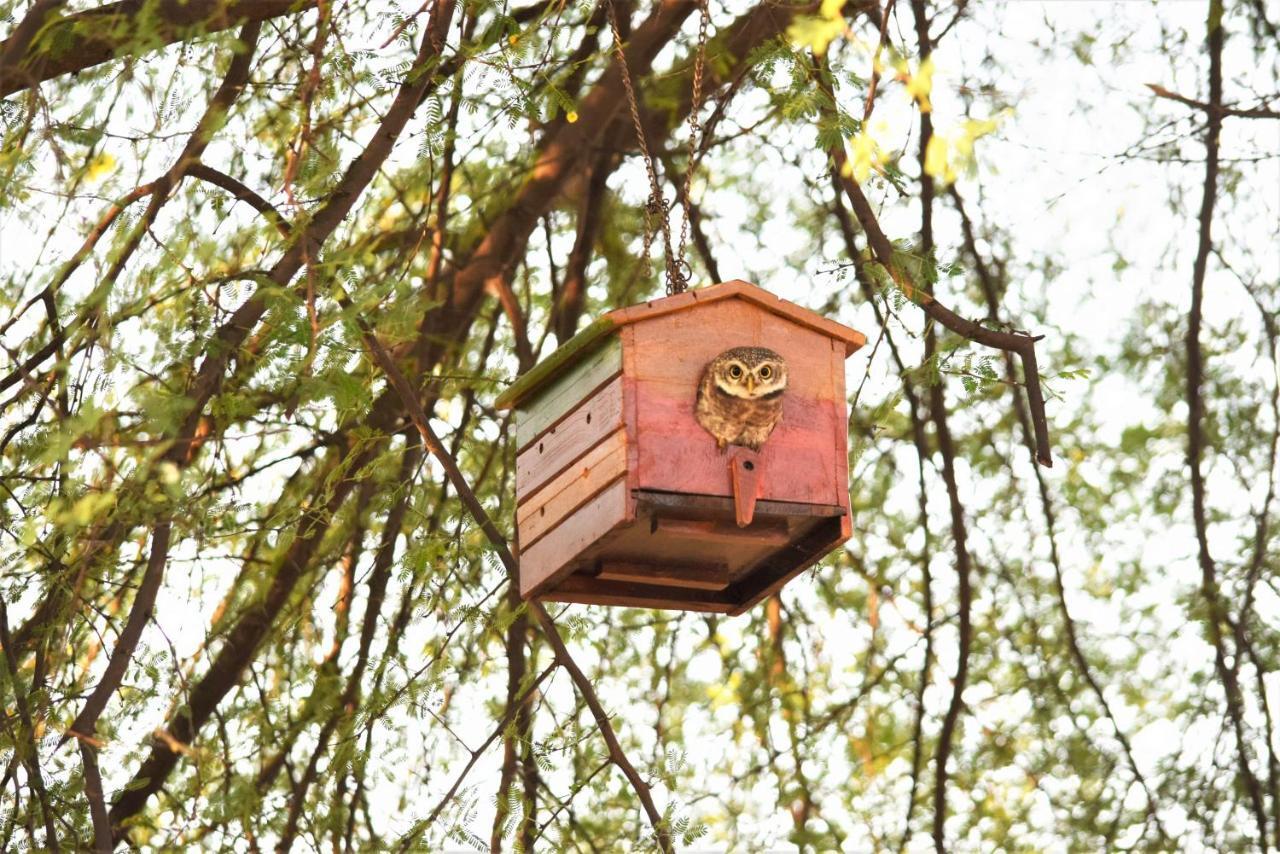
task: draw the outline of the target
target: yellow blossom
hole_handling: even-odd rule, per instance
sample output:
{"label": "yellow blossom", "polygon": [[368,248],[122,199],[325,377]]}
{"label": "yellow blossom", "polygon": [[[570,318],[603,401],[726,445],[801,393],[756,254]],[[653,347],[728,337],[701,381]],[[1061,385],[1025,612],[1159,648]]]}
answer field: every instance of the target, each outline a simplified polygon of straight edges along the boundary
{"label": "yellow blossom", "polygon": [[870,134],[863,130],[850,139],[850,145],[852,153],[848,166],[852,175],[857,182],[862,183],[868,178],[872,169],[878,168],[883,162],[884,158],[878,144]]}
{"label": "yellow blossom", "polygon": [[116,159],[110,154],[106,152],[101,152],[88,163],[85,174],[85,179],[93,183],[105,177],[113,171],[116,165]]}
{"label": "yellow blossom", "polygon": [[839,15],[837,10],[835,17],[800,16],[787,28],[787,37],[794,46],[808,49],[817,54],[824,54],[830,42],[842,34],[846,29],[843,17]]}
{"label": "yellow blossom", "polygon": [[905,87],[908,94],[918,105],[921,113],[929,113],[931,109],[930,98],[934,68],[932,57],[927,57],[920,65],[914,75],[903,70],[902,75],[905,80]]}
{"label": "yellow blossom", "polygon": [[575,111],[571,111],[573,110],[567,112],[565,117],[567,122],[571,124],[577,122],[579,118],[579,114]]}
{"label": "yellow blossom", "polygon": [[955,180],[956,174],[948,156],[949,143],[941,134],[934,134],[930,138],[926,148],[924,167],[925,173],[945,184],[950,184]]}

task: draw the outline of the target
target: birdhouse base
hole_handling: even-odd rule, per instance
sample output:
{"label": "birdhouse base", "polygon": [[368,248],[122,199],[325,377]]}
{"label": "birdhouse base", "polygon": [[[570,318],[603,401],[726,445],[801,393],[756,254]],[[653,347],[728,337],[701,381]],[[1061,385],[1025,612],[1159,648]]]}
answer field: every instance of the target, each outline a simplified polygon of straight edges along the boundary
{"label": "birdhouse base", "polygon": [[636,490],[634,518],[620,525],[524,595],[541,600],[738,614],[746,610],[848,539],[850,531],[847,513],[841,506],[758,500],[749,525],[740,525],[740,504],[732,497]]}

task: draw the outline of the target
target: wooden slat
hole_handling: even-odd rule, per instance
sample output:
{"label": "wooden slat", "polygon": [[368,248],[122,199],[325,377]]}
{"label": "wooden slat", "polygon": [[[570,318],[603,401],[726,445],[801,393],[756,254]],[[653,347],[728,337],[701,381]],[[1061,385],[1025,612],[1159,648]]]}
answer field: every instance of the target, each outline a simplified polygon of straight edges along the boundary
{"label": "wooden slat", "polygon": [[[681,512],[698,513],[708,512],[717,513],[727,519],[733,516],[733,503],[730,497],[647,491],[638,491],[636,497],[640,503],[656,511],[674,514]],[[779,517],[840,517],[847,514],[847,510],[839,505],[767,501],[759,501],[756,510],[756,518]]]}
{"label": "wooden slat", "polygon": [[724,590],[732,580],[727,566],[677,566],[634,562],[610,561],[602,563],[597,578],[607,581],[622,581],[681,588],[708,590]]}
{"label": "wooden slat", "polygon": [[565,469],[562,473],[518,507],[517,516],[521,543],[531,545],[616,479],[626,474],[626,435],[624,430],[618,430]]}
{"label": "wooden slat", "polygon": [[519,560],[520,590],[522,597],[527,598],[553,585],[572,570],[571,562],[625,519],[628,499],[625,478],[620,478],[531,546],[522,546]]}
{"label": "wooden slat", "polygon": [[672,609],[728,614],[736,611],[737,603],[727,598],[724,592],[639,584],[632,582],[612,581],[575,574],[566,576],[556,587],[539,594],[538,598],[554,601],[647,608]]}
{"label": "wooden slat", "polygon": [[749,303],[762,310],[819,333],[828,338],[839,340],[849,355],[866,344],[865,334],[783,299],[751,283],[741,280],[732,281],[692,290],[673,296],[658,299],[614,311],[604,316],[620,326],[685,311],[717,302],[735,300]]}
{"label": "wooden slat", "polygon": [[538,393],[581,357],[595,349],[601,339],[613,333],[618,324],[607,313],[584,328],[547,357],[521,376],[495,399],[494,406],[499,409],[507,409],[522,403],[528,398]]}
{"label": "wooden slat", "polygon": [[527,400],[541,395],[587,352],[594,349],[602,339],[627,326],[720,303],[744,303],[764,313],[837,341],[846,357],[866,344],[865,335],[844,325],[781,298],[749,282],[734,280],[615,310],[600,317],[522,376],[497,398],[495,405],[501,409],[523,405]]}
{"label": "wooden slat", "polygon": [[798,574],[816,563],[847,539],[842,524],[846,517],[824,519],[795,543],[774,553],[745,577],[731,586],[725,593],[739,604],[730,613],[734,615],[740,614],[781,588]]}
{"label": "wooden slat", "polygon": [[517,448],[522,451],[533,440],[567,414],[580,402],[621,371],[621,344],[615,334],[593,352],[583,355],[581,360],[571,368],[566,368],[563,373],[544,387],[517,409],[515,431]]}
{"label": "wooden slat", "polygon": [[634,366],[627,366],[627,378],[634,376],[637,447],[637,488],[719,495],[732,495],[730,474],[725,455],[717,450],[714,439],[698,424],[694,413],[697,390],[705,366],[724,350],[741,346],[765,346],[778,352],[788,363],[788,386],[782,401],[782,420],[760,451],[765,471],[761,499],[831,504],[837,502],[834,475],[837,463],[832,442],[833,424],[832,339],[743,300],[722,300],[687,311],[668,314],[625,327],[633,336]]}
{"label": "wooden slat", "polygon": [[[664,395],[661,388],[642,381],[636,384],[638,431],[637,484],[638,489],[732,496],[728,456],[717,449],[714,439],[694,420],[692,400]],[[782,421],[759,452],[764,472],[761,500],[827,504],[837,503],[836,470],[838,464],[832,443],[834,408],[831,401],[792,397],[784,400]]]}
{"label": "wooden slat", "polygon": [[848,539],[852,533],[852,521],[850,515],[849,448],[849,410],[846,393],[844,364],[845,356],[842,343],[833,340],[832,345],[832,374],[834,390],[834,423],[835,457],[837,465],[836,485],[837,491],[837,502],[847,510],[846,514],[842,522],[842,534],[844,539]]}
{"label": "wooden slat", "polygon": [[516,479],[517,499],[522,502],[606,437],[622,425],[622,377],[618,376],[581,403],[516,457]]}
{"label": "wooden slat", "polygon": [[720,543],[731,545],[751,544],[755,545],[778,546],[786,545],[790,539],[788,527],[785,522],[763,523],[757,522],[746,528],[713,521],[658,518],[656,522],[655,533],[671,537],[693,539],[703,542]]}

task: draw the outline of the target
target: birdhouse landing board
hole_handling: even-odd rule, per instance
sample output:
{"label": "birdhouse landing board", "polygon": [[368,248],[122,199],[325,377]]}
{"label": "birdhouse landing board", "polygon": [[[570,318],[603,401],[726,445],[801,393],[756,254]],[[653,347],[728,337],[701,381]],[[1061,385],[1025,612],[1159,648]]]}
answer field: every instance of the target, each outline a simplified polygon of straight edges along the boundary
{"label": "birdhouse landing board", "polygon": [[515,408],[517,521],[520,595],[543,600],[741,613],[850,537],[845,359],[866,342],[860,333],[742,281],[732,281],[606,313],[521,378],[497,400],[501,408]]}

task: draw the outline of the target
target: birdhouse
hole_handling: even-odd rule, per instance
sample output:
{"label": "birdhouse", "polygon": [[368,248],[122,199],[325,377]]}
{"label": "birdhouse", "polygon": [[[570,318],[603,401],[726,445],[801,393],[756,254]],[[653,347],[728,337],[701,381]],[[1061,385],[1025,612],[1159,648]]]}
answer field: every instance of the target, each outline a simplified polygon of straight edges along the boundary
{"label": "birdhouse", "polygon": [[[844,360],[865,343],[865,335],[742,281],[731,281],[610,312],[590,325],[523,376],[496,401],[499,408],[515,408],[517,518],[520,592],[523,598],[740,614],[827,554],[851,535]],[[726,351],[756,347],[781,360],[779,366],[758,368],[767,378],[785,364],[785,387],[768,392],[773,412],[781,401],[781,417],[758,449],[718,441],[695,413],[708,366]],[[742,377],[743,368],[733,359],[726,371]]]}

